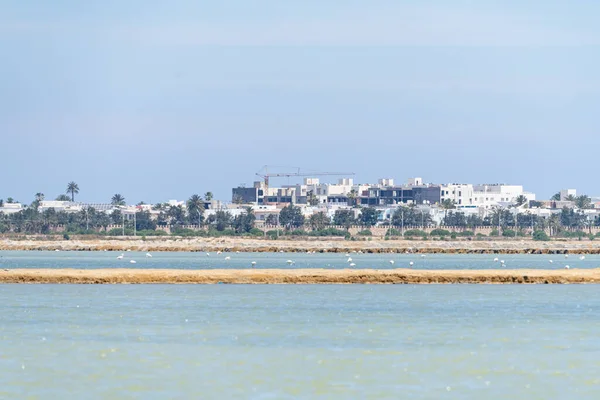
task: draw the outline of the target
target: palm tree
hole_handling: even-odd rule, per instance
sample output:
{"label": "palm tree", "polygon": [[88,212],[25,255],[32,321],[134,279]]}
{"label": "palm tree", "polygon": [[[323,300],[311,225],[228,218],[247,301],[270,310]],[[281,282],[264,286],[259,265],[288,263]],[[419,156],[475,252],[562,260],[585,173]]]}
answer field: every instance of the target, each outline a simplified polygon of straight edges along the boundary
{"label": "palm tree", "polygon": [[116,194],[112,196],[111,200],[111,204],[115,206],[123,206],[127,203],[125,203],[125,198],[120,194]]}
{"label": "palm tree", "polygon": [[43,201],[45,197],[43,193],[39,192],[35,194],[35,201],[39,202]]}
{"label": "palm tree", "polygon": [[448,210],[456,208],[455,203],[455,201],[450,199],[446,199],[441,202],[440,207],[445,210],[444,215],[444,219],[446,219]]}
{"label": "palm tree", "polygon": [[202,197],[194,193],[188,200],[186,204],[188,213],[190,219],[196,219],[199,226],[201,224],[202,216],[204,209],[204,203]]}
{"label": "palm tree", "polygon": [[0,208],[4,206],[4,200],[2,199],[0,199]]}
{"label": "palm tree", "polygon": [[561,196],[560,193],[560,192],[556,193],[549,199],[555,201],[560,201]]}
{"label": "palm tree", "polygon": [[528,201],[526,196],[522,195],[519,195],[515,200],[517,206],[520,206],[524,204]]}
{"label": "palm tree", "polygon": [[12,197],[8,197],[6,202],[9,204],[10,204],[14,203],[14,199]]}
{"label": "palm tree", "polygon": [[209,202],[213,200],[213,193],[209,191],[204,194],[204,197],[205,201]]}
{"label": "palm tree", "polygon": [[316,196],[312,190],[309,190],[307,194],[307,203],[312,206],[315,206],[319,204],[319,201]]}
{"label": "palm tree", "polygon": [[569,201],[574,202],[576,201],[576,197],[575,196],[571,194],[572,195],[569,195],[565,197],[565,201]]}
{"label": "palm tree", "polygon": [[586,209],[591,208],[591,199],[589,196],[585,195],[581,195],[581,196],[576,197],[574,201],[576,206],[580,209]]}
{"label": "palm tree", "polygon": [[352,189],[348,194],[347,192],[347,197],[349,205],[355,204],[358,192],[354,189]]}
{"label": "palm tree", "polygon": [[71,201],[74,202],[74,195],[77,193],[79,193],[79,189],[78,184],[73,181],[72,181],[68,183],[68,186],[66,192],[68,195],[70,192],[71,196]]}
{"label": "palm tree", "polygon": [[64,194],[59,195],[56,199],[56,201],[69,201],[71,200],[70,197]]}
{"label": "palm tree", "polygon": [[244,204],[244,200],[242,196],[238,195],[236,195],[233,199],[233,203],[239,205]]}

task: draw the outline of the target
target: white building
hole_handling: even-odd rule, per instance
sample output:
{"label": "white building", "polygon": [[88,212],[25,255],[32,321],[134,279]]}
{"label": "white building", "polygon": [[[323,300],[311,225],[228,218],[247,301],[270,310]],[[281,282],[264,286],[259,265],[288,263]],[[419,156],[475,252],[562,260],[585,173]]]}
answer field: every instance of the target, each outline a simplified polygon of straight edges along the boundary
{"label": "white building", "polygon": [[458,208],[468,208],[471,206],[487,209],[501,205],[505,205],[514,204],[519,196],[524,196],[529,201],[536,199],[535,194],[523,191],[523,186],[519,185],[489,184],[474,185],[472,184],[450,184],[441,186],[441,201],[449,199],[454,201]]}
{"label": "white building", "polygon": [[24,209],[23,205],[19,203],[7,203],[5,201],[3,207],[0,207],[0,212],[9,215],[7,214],[12,214],[17,213]]}

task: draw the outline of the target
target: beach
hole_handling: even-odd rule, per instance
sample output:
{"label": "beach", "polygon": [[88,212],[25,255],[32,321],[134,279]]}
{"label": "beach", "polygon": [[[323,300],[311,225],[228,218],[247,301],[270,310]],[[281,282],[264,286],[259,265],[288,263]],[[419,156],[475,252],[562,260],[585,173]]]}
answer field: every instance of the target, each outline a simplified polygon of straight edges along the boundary
{"label": "beach", "polygon": [[268,270],[250,269],[177,270],[173,269],[138,269],[117,268],[113,269],[20,269],[0,271],[0,283],[86,284],[569,284],[596,283],[600,282],[600,269],[540,270],[527,269],[511,270],[507,269],[483,270],[422,270],[400,269],[387,270],[367,269],[356,270],[348,269],[337,270],[325,269],[272,269]]}

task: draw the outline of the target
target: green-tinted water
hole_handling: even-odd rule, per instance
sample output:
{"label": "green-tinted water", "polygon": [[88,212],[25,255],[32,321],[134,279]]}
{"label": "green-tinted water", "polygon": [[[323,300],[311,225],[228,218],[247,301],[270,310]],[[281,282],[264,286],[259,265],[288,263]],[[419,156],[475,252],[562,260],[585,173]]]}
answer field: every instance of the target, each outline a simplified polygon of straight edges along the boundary
{"label": "green-tinted water", "polygon": [[202,398],[213,399],[236,398],[269,399],[322,398],[535,399],[597,399],[600,395],[600,298],[597,285],[541,286],[438,285],[424,286],[289,286],[269,285],[248,286],[226,285],[202,286],[150,285],[142,286],[0,285],[0,398]]}

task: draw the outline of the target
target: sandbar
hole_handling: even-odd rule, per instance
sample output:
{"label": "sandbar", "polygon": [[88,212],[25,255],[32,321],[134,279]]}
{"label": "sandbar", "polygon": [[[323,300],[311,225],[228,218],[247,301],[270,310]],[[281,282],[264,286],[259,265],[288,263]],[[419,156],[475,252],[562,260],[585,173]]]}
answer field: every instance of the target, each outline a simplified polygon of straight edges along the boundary
{"label": "sandbar", "polygon": [[400,269],[381,270],[371,269],[342,269],[338,270],[328,269],[227,269],[193,270],[158,269],[16,269],[12,270],[0,270],[0,283],[81,284],[567,284],[600,283],[600,269],[539,270],[529,269],[459,270],[422,270]]}

